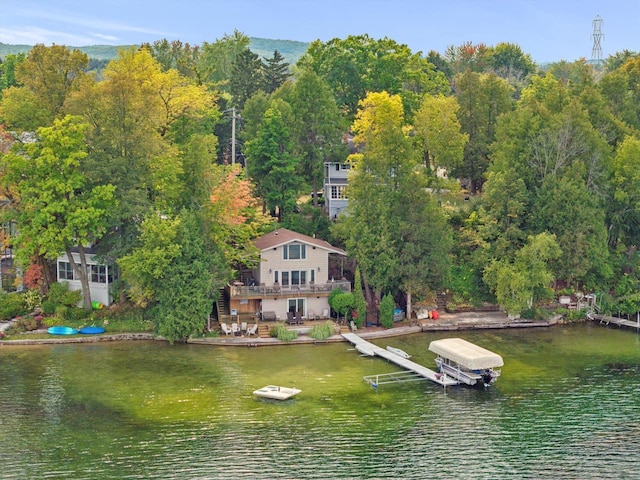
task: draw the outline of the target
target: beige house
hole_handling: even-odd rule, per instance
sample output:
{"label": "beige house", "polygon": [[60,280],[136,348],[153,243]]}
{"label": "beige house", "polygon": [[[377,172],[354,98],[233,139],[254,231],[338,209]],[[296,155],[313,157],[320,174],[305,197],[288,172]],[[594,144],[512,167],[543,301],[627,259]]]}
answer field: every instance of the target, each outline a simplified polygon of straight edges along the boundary
{"label": "beige house", "polygon": [[[227,315],[231,315],[231,320],[248,319],[257,317],[262,320],[286,320],[288,312],[300,312],[305,319],[329,318],[328,296],[333,289],[339,288],[347,292],[351,291],[351,282],[328,278],[330,254],[346,256],[344,251],[331,245],[325,241],[285,229],[278,229],[255,240],[254,243],[260,251],[260,262],[258,267],[243,276],[243,280],[229,285],[225,292],[225,297],[218,307],[218,314],[221,321],[227,320]],[[225,304],[229,304],[226,312]]]}

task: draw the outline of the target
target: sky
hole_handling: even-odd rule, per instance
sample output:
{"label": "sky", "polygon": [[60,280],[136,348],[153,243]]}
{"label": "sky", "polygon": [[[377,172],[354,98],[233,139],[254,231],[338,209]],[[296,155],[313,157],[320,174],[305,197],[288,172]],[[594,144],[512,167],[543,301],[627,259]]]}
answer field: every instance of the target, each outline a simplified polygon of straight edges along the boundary
{"label": "sky", "polygon": [[407,46],[415,53],[434,50],[443,54],[447,48],[468,42],[490,46],[503,42],[515,43],[537,63],[592,59],[594,20],[598,16],[602,19],[600,43],[603,59],[622,50],[640,51],[640,0],[322,0],[0,0],[0,42],[8,44],[54,44],[71,46],[140,44],[165,38],[195,45],[214,41],[236,30],[250,37],[308,42],[365,34],[375,39],[389,38]]}

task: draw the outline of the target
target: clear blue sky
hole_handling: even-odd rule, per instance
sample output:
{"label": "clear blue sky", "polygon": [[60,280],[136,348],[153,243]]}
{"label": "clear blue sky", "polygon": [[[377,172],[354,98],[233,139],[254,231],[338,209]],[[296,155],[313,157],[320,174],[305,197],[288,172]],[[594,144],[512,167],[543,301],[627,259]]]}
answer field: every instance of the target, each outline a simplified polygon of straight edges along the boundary
{"label": "clear blue sky", "polygon": [[538,63],[591,57],[593,21],[597,14],[603,19],[601,44],[603,57],[625,49],[640,52],[640,0],[324,0],[0,0],[0,42],[11,44],[62,44],[70,46],[139,44],[164,38],[196,44],[214,41],[236,30],[250,37],[303,41],[308,42],[318,39],[322,41],[366,33],[376,39],[387,37],[410,47],[413,52],[434,50],[443,53],[448,46],[469,42],[493,45],[502,42],[516,43]]}

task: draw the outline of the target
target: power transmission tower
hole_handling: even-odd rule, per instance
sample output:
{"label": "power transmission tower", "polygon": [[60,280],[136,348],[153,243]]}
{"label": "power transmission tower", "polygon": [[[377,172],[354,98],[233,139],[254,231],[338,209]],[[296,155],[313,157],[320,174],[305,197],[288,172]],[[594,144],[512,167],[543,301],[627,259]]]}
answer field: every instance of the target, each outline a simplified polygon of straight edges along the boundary
{"label": "power transmission tower", "polygon": [[601,41],[604,37],[602,29],[603,20],[598,14],[593,21],[593,31],[592,38],[593,42],[592,55],[592,62],[600,65],[602,58],[602,52]]}

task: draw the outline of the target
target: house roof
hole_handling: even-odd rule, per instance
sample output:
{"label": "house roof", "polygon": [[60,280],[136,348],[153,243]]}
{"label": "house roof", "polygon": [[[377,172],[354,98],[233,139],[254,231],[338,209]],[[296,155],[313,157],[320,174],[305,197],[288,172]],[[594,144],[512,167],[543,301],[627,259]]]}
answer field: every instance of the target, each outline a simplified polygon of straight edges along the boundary
{"label": "house roof", "polygon": [[261,251],[276,247],[296,241],[327,250],[328,252],[346,256],[346,252],[340,248],[334,247],[326,241],[312,237],[283,228],[272,231],[254,240],[254,243]]}

